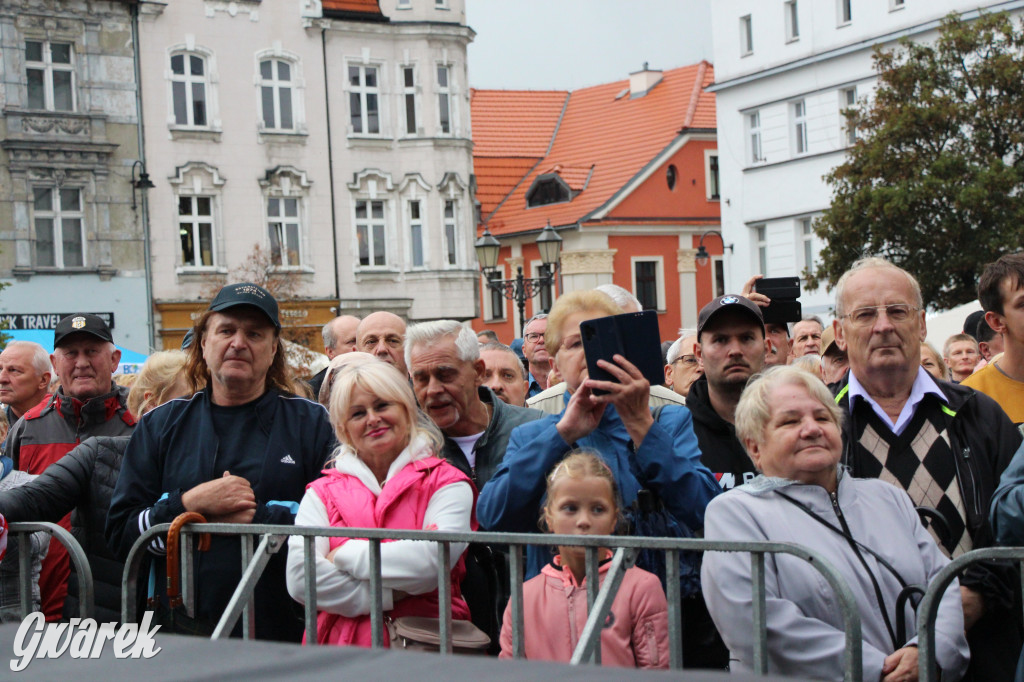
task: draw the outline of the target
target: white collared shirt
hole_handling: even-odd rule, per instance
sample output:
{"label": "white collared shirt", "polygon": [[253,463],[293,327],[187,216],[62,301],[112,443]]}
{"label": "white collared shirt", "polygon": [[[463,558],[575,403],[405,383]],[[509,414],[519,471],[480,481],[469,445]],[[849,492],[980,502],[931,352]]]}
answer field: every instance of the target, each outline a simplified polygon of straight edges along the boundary
{"label": "white collared shirt", "polygon": [[938,387],[931,375],[919,365],[910,395],[905,403],[895,424],[875,399],[871,397],[851,370],[848,385],[849,406],[852,414],[855,398],[860,398],[868,402],[875,412],[890,429],[900,436],[915,414],[916,408],[926,394],[934,394],[944,403],[948,404],[947,398]]}

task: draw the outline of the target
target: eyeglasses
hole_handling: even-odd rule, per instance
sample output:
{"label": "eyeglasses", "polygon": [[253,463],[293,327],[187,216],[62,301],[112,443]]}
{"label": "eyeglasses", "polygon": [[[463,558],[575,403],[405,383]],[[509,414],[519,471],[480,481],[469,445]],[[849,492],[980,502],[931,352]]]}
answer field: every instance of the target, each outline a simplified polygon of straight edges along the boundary
{"label": "eyeglasses", "polygon": [[681,355],[672,362],[674,363],[681,362],[686,365],[691,366],[695,366],[699,364],[699,362],[695,355]]}
{"label": "eyeglasses", "polygon": [[524,340],[533,343],[537,342],[545,337],[545,332],[535,333],[528,333],[524,336]]}
{"label": "eyeglasses", "polygon": [[899,323],[907,321],[913,313],[921,309],[905,303],[858,308],[840,317],[849,319],[851,323],[857,326],[869,326],[875,323],[881,310],[883,311],[891,323]]}

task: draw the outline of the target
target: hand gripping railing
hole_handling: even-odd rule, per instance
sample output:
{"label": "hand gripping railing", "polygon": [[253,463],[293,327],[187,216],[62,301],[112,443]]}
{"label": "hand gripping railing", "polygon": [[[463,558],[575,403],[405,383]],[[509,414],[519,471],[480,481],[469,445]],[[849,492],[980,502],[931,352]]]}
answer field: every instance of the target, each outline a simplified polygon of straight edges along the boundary
{"label": "hand gripping railing", "polygon": [[94,583],[90,565],[82,547],[70,532],[57,524],[46,522],[11,522],[9,526],[9,533],[16,537],[18,544],[19,570],[20,615],[23,620],[32,612],[32,569],[31,534],[42,531],[56,538],[65,548],[75,568],[78,584],[79,614],[81,618],[91,618],[94,611]]}
{"label": "hand gripping railing", "polygon": [[[363,538],[370,541],[370,571],[372,647],[383,647],[383,607],[380,546],[382,540],[413,540],[437,542],[441,654],[451,654],[451,588],[449,562],[451,543],[476,543],[508,546],[511,587],[512,648],[514,658],[524,658],[523,573],[523,546],[585,546],[588,593],[588,617],[571,663],[600,663],[600,634],[625,570],[632,566],[637,550],[649,549],[666,551],[669,621],[670,667],[682,668],[682,625],[679,583],[679,552],[686,551],[750,552],[753,584],[754,672],[768,673],[765,578],[765,554],[786,554],[805,560],[825,578],[838,597],[845,630],[844,679],[851,682],[862,678],[861,620],[852,591],[836,569],[816,551],[788,543],[762,542],[724,542],[699,539],[474,532],[424,531],[211,523],[183,525],[182,534],[239,535],[243,542],[243,575],[212,637],[222,637],[243,615],[243,637],[251,638],[255,629],[249,626],[254,618],[252,592],[271,555],[280,550],[287,536],[303,536],[305,622],[307,643],[316,643],[315,537]],[[122,597],[124,621],[133,623],[137,574],[147,544],[170,527],[165,523],[145,531],[132,547],[125,568]],[[616,548],[603,584],[593,579],[599,572],[599,547]],[[183,542],[183,566],[191,564],[191,542]],[[253,536],[262,536],[259,546],[252,552]],[[182,580],[190,578],[186,570]],[[183,584],[183,594],[190,593]]]}
{"label": "hand gripping railing", "polygon": [[970,565],[981,561],[992,560],[1013,560],[1019,562],[1019,569],[1024,569],[1024,547],[994,547],[970,551],[952,560],[933,577],[917,609],[918,656],[919,678],[922,682],[935,682],[940,679],[938,667],[934,652],[936,648],[935,633],[934,627],[942,597],[951,582]]}

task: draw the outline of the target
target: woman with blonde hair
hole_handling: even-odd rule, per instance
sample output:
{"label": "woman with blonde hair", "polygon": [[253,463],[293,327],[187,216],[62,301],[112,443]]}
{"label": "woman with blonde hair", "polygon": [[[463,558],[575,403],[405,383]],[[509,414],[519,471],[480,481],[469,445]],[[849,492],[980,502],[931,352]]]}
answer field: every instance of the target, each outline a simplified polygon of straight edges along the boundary
{"label": "woman with blonde hair", "polygon": [[[407,379],[393,366],[376,360],[350,365],[337,375],[331,389],[329,416],[340,444],[322,477],[310,484],[296,514],[295,526],[416,529],[466,532],[477,528],[472,513],[476,492],[468,476],[437,456],[442,437],[431,421],[419,411]],[[317,643],[369,646],[371,642],[370,544],[367,540],[322,537],[315,540],[316,603],[318,608]],[[438,617],[438,550],[433,543],[409,541],[382,542],[380,553],[384,615],[390,619],[405,616]],[[304,602],[304,554],[302,537],[294,536],[289,541],[286,584],[293,599]],[[464,573],[464,543],[451,546],[451,618],[468,620],[470,614],[458,588]]]}
{"label": "woman with blonde hair", "polygon": [[[103,534],[111,498],[130,436],[88,438],[54,463],[42,474],[25,485],[0,493],[0,513],[10,521],[37,521],[56,522],[74,510],[72,529],[88,557],[94,580],[96,617],[100,622],[119,622],[121,617],[121,595],[123,564],[108,548]],[[192,395],[184,374],[186,355],[179,350],[155,352],[146,361],[132,385],[127,402],[130,413],[140,418],[152,409],[172,399]],[[73,565],[64,614],[79,615],[77,582]]]}

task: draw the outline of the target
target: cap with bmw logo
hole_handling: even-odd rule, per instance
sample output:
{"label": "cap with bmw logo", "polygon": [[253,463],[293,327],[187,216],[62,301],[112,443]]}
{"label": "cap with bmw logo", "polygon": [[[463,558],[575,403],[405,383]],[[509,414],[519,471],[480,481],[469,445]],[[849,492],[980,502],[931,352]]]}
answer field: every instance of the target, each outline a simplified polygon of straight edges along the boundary
{"label": "cap with bmw logo", "polygon": [[74,334],[88,334],[107,342],[113,342],[113,338],[110,330],[104,319],[94,314],[76,313],[65,317],[58,322],[54,334],[54,348],[59,347],[70,336]]}
{"label": "cap with bmw logo", "polygon": [[734,311],[745,314],[753,318],[764,333],[764,323],[762,313],[759,306],[749,299],[743,296],[731,294],[717,297],[701,309],[698,316],[697,336],[699,341],[702,330],[720,313],[726,311]]}

